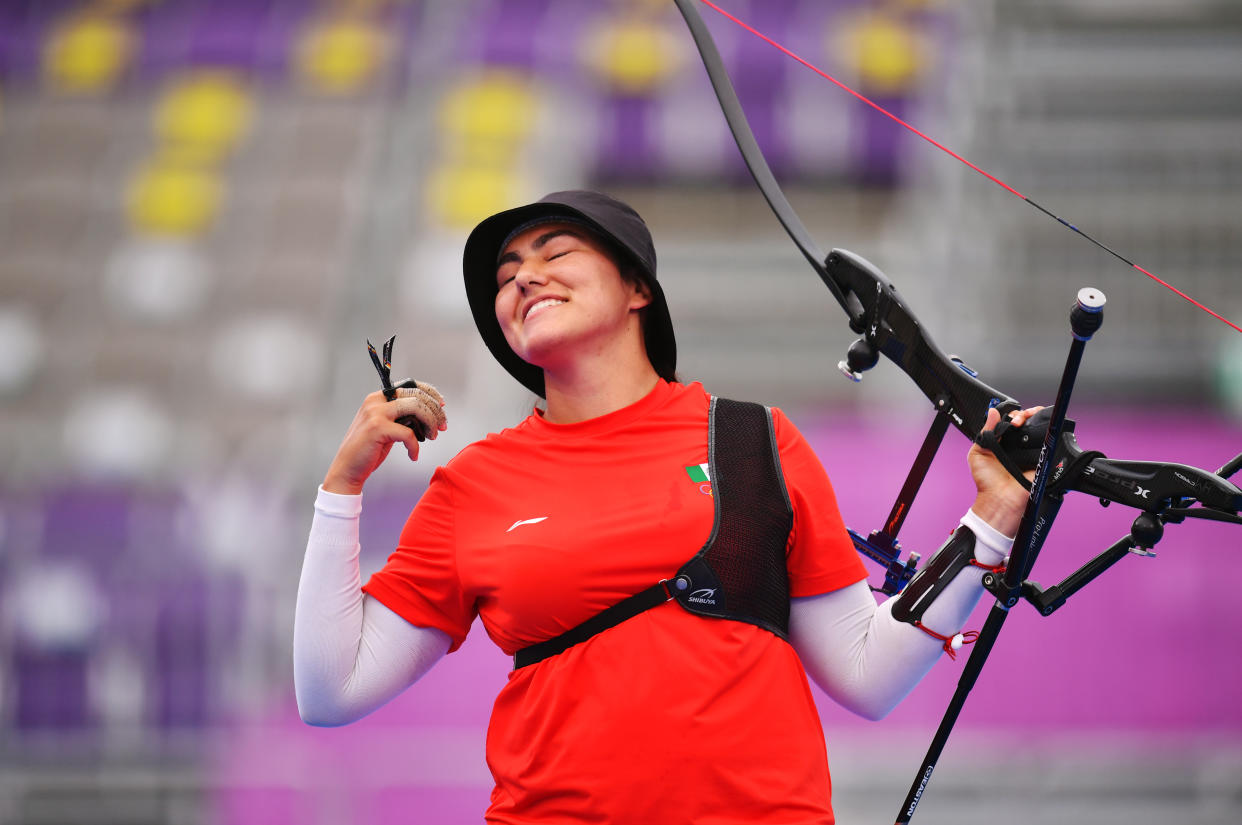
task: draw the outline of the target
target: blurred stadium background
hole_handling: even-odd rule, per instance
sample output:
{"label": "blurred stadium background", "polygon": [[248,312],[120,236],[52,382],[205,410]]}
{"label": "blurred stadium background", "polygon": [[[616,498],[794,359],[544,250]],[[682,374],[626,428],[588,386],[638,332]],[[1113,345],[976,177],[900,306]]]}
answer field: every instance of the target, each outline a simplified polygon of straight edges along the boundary
{"label": "blurred stadium background", "polygon": [[[393,457],[367,488],[363,572],[380,566],[432,466],[482,434],[521,419],[532,402],[478,344],[459,283],[461,242],[479,217],[559,188],[594,185],[628,198],[651,223],[679,335],[682,374],[720,393],[782,405],[806,430],[837,482],[847,522],[865,532],[880,523],[928,423],[927,406],[884,364],[854,387],[835,372],[851,338],[834,303],[787,240],[742,168],[685,28],[668,2],[551,0],[98,0],[4,0],[0,15],[0,823],[479,822],[489,788],[482,752],[488,710],[508,665],[479,633],[406,696],[357,725],[326,732],[301,725],[292,702],[290,643],[293,600],[314,490],[360,398],[377,384],[363,345],[398,333],[394,370],[438,384],[449,400],[451,428],[417,466]],[[725,7],[1230,318],[1242,318],[1242,6],[1221,0],[730,0]],[[1076,395],[1080,442],[1118,457],[1172,460],[1215,469],[1242,448],[1242,338],[705,9],[767,156],[816,239],[863,254],[890,274],[940,342],[1008,392],[1032,403],[1051,398],[1068,343],[1067,308],[1082,285],[1109,295],[1106,326],[1089,348]],[[1236,528],[1172,527],[1156,560],[1127,560],[1048,621],[1019,610],[985,672],[918,814],[922,822],[1236,823],[1242,820],[1242,713]],[[889,721],[865,724],[822,702],[841,822],[891,821],[961,667],[946,661]],[[1127,530],[1127,514],[1072,501],[1040,563],[1048,584]],[[932,548],[970,497],[960,456],[950,444],[907,528],[906,546]]]}

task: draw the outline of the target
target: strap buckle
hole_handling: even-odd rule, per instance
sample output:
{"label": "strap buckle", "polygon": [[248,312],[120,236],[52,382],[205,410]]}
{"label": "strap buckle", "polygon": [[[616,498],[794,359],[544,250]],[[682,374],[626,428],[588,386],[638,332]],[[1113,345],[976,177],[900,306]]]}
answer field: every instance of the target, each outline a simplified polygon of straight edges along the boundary
{"label": "strap buckle", "polygon": [[683,593],[689,589],[691,585],[691,579],[683,573],[673,578],[661,580],[659,584],[663,587],[667,597],[666,601],[675,599],[679,593]]}

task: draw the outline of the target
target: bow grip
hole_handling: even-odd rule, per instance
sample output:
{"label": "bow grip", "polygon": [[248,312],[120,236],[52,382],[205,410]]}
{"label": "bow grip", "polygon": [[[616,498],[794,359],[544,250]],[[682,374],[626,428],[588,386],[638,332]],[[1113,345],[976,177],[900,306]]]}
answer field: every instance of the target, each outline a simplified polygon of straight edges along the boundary
{"label": "bow grip", "polygon": [[[1021,426],[1015,426],[1009,418],[1003,418],[992,431],[981,432],[975,440],[977,444],[993,452],[1013,473],[1014,467],[1021,471],[1033,470],[1036,466],[1051,419],[1052,407],[1044,407]],[[1073,432],[1075,421],[1066,418],[1062,432]]]}

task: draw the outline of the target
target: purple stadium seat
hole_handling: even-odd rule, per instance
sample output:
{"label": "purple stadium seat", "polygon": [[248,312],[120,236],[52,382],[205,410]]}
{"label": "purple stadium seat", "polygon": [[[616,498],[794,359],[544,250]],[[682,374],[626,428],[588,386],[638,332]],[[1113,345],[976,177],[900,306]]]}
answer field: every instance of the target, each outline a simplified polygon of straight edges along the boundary
{"label": "purple stadium seat", "polygon": [[133,494],[123,487],[102,485],[67,486],[45,496],[43,545],[42,556],[50,561],[72,560],[81,562],[99,574],[106,572],[124,556],[131,539],[131,509],[133,505]]}
{"label": "purple stadium seat", "polygon": [[37,76],[41,67],[42,50],[53,25],[65,12],[81,5],[71,0],[48,0],[44,3],[37,0],[13,0],[0,4],[0,74],[8,76]]}
{"label": "purple stadium seat", "polygon": [[144,73],[157,75],[194,66],[221,66],[239,70],[283,74],[288,59],[288,52],[298,23],[311,8],[310,4],[273,3],[269,0],[224,0],[216,3],[159,3],[139,13],[143,34],[143,47],[139,64]]}
{"label": "purple stadium seat", "polygon": [[209,680],[211,675],[209,624],[209,584],[202,578],[187,578],[180,581],[165,583],[162,587],[162,600],[158,610],[154,642],[155,678],[153,712],[157,726],[174,728],[203,725],[208,721],[210,706]]}
{"label": "purple stadium seat", "polygon": [[20,641],[13,652],[14,724],[19,731],[70,731],[91,727],[95,721],[88,695],[88,676],[89,652],[83,649],[45,650]]}
{"label": "purple stadium seat", "polygon": [[481,63],[533,68],[538,61],[537,46],[540,39],[539,28],[545,19],[550,0],[509,0],[504,3],[489,6],[489,14],[479,21],[479,28],[471,30],[470,34],[478,43],[477,58]]}

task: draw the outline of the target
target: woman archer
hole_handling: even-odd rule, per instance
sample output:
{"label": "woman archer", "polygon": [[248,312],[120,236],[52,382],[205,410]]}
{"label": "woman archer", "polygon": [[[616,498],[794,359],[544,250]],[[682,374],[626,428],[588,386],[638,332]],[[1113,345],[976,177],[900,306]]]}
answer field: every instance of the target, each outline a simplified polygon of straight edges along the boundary
{"label": "woman archer", "polygon": [[[447,426],[441,397],[429,384],[401,389],[391,402],[380,391],[365,398],[319,488],[299,589],[294,642],[296,692],[301,715],[312,725],[337,725],[356,720],[395,697],[462,642],[475,617],[516,666],[495,702],[487,739],[487,760],[496,783],[485,818],[491,823],[832,823],[828,756],[806,675],[841,705],[868,718],[882,718],[909,692],[948,647],[982,594],[982,571],[1004,562],[1027,496],[989,452],[972,446],[968,458],[978,495],[951,538],[900,596],[877,605],[842,522],[828,476],[806,441],[781,411],[719,399],[677,378],[675,337],[647,226],[632,208],[600,192],[567,191],[491,216],[472,231],[463,254],[466,291],[480,335],[502,366],[547,403],[515,426],[480,439],[436,470],[383,570],[360,583],[358,529],[364,483],[397,442],[416,460],[419,435],[400,418],[433,437]],[[1032,408],[1011,415],[1018,426],[1036,411]],[[687,468],[712,475],[708,483],[693,480]]]}

